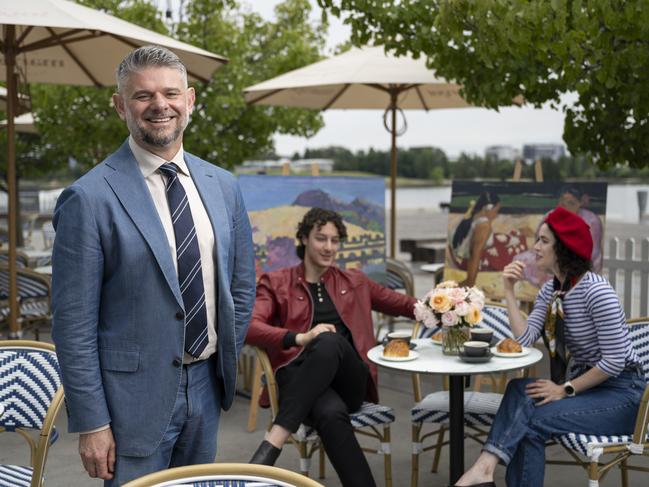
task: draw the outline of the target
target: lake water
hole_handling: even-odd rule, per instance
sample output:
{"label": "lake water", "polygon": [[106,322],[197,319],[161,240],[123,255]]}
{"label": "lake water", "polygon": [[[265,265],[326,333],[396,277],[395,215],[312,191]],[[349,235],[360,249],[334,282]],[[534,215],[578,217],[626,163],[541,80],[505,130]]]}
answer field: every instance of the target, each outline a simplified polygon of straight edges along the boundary
{"label": "lake water", "polygon": [[[606,220],[628,223],[637,223],[639,214],[637,192],[646,191],[649,195],[649,184],[632,185],[608,185]],[[451,196],[451,186],[445,187],[405,188],[397,190],[396,201],[397,208],[413,210],[422,209],[430,209],[439,210],[439,203],[449,203]],[[385,199],[387,209],[390,205],[389,189],[386,189]],[[649,202],[645,210],[645,214],[649,213]]]}
{"label": "lake water", "polygon": [[[625,223],[637,223],[639,217],[637,191],[646,191],[649,195],[649,184],[632,184],[628,185],[608,185],[606,220]],[[397,189],[397,208],[412,210],[425,209],[440,210],[439,203],[449,203],[451,196],[451,186],[443,187],[405,188]],[[40,213],[51,213],[62,189],[39,191],[38,196],[38,205]],[[6,193],[0,193],[0,212],[6,212]],[[386,208],[390,207],[390,200],[389,189],[386,189],[385,196]],[[649,214],[649,201],[645,210],[645,214]]]}

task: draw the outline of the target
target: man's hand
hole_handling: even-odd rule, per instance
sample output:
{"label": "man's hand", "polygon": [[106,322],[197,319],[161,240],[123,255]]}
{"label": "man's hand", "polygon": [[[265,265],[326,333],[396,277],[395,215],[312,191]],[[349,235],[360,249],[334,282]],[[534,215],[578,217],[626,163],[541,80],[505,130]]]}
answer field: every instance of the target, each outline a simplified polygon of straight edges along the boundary
{"label": "man's hand", "polygon": [[556,385],[553,381],[545,379],[539,379],[531,383],[526,386],[526,392],[528,396],[534,399],[543,399],[535,404],[539,406],[552,402],[567,398],[563,385]]}
{"label": "man's hand", "polygon": [[91,478],[100,478],[104,480],[109,480],[113,478],[113,474],[115,461],[115,444],[111,428],[108,428],[97,432],[80,434],[79,441],[79,452],[84,467]]}
{"label": "man's hand", "polygon": [[306,333],[301,333],[296,335],[296,344],[303,347],[307,345],[311,341],[318,335],[325,332],[336,332],[335,326],[332,324],[324,323],[320,323],[311,329]]}

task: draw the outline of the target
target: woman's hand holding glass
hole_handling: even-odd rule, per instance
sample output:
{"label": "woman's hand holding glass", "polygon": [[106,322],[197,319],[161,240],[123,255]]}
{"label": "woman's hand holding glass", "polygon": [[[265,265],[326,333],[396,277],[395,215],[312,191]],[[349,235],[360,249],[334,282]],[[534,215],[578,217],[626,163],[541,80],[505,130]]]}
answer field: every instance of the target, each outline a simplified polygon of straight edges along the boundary
{"label": "woman's hand holding glass", "polygon": [[503,281],[504,290],[507,291],[513,292],[515,283],[523,279],[523,272],[525,268],[525,263],[520,261],[513,261],[504,267],[502,275]]}
{"label": "woman's hand holding glass", "polygon": [[297,345],[304,347],[310,342],[318,335],[322,333],[329,332],[336,332],[335,326],[333,324],[325,323],[321,323],[307,331],[309,332],[297,334],[295,340]]}

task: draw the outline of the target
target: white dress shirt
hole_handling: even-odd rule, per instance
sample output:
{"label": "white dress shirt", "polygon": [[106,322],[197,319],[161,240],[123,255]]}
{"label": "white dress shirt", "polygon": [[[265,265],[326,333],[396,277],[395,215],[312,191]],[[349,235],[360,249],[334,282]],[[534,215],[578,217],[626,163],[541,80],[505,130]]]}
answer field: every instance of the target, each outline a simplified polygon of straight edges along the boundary
{"label": "white dress shirt", "polygon": [[[216,314],[216,281],[214,261],[214,234],[211,222],[184,160],[184,152],[182,146],[178,152],[171,160],[167,161],[137,145],[133,138],[129,136],[129,145],[138,164],[150,192],[168,240],[170,253],[177,273],[176,244],[172,221],[166,193],[166,178],[158,168],[165,162],[172,162],[178,166],[178,180],[186,192],[198,239],[201,262],[207,314],[208,334],[208,343],[197,360],[206,359],[216,351],[216,343],[217,339],[215,326]],[[182,362],[189,363],[195,360],[186,351]]]}

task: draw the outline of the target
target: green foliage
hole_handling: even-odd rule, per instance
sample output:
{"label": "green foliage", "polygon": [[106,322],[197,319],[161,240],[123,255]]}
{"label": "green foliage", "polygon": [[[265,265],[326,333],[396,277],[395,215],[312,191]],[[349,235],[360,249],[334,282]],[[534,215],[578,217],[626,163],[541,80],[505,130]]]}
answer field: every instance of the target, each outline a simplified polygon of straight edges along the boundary
{"label": "green foliage", "polygon": [[[397,176],[401,178],[419,179],[433,185],[441,184],[445,180],[461,179],[466,180],[497,180],[504,181],[512,178],[514,171],[514,161],[500,160],[462,153],[455,161],[450,161],[441,149],[433,147],[417,147],[419,148],[400,149],[398,153]],[[609,169],[599,169],[584,157],[564,156],[557,161],[542,159],[543,176],[546,181],[586,180],[599,178],[609,180],[628,178],[649,180],[649,166],[642,168],[631,168],[623,164]],[[304,158],[322,158],[334,160],[334,171],[357,172],[389,176],[390,151],[373,150],[353,152],[340,146],[304,150]],[[522,179],[534,179],[534,166],[523,164]]]}
{"label": "green foliage", "polygon": [[[262,153],[273,153],[273,136],[276,132],[304,136],[314,135],[323,125],[321,116],[315,111],[245,105],[242,91],[245,87],[318,60],[324,45],[325,24],[311,25],[309,21],[310,7],[308,0],[286,0],[276,6],[277,21],[269,22],[241,8],[236,0],[189,0],[182,16],[183,21],[173,27],[174,37],[230,58],[230,62],[215,73],[209,83],[196,85],[197,105],[184,139],[187,150],[212,162],[229,167]],[[46,85],[31,85],[32,104],[41,136],[30,139],[31,153],[38,155],[39,165],[30,165],[30,175],[48,175],[57,169],[66,167],[69,156],[75,157],[82,169],[87,170],[115,151],[128,135],[125,125],[118,117],[111,103],[112,88],[77,87]],[[77,0],[83,4],[169,36],[161,13],[152,2],[145,0]],[[18,169],[24,174],[28,164],[21,162]],[[19,157],[26,158],[19,147]]]}
{"label": "green foliage", "polygon": [[[325,10],[343,18],[351,26],[353,42],[358,45],[372,43],[385,45],[388,50],[401,54],[411,53],[415,56],[425,56],[430,66],[443,76],[457,81],[464,86],[463,94],[470,103],[496,109],[521,94],[527,102],[539,107],[546,102],[565,111],[564,139],[571,153],[584,155],[604,169],[622,163],[634,167],[649,166],[649,56],[649,10],[644,0],[408,0],[317,0]],[[576,93],[577,101],[564,103],[559,96],[566,93]]]}

